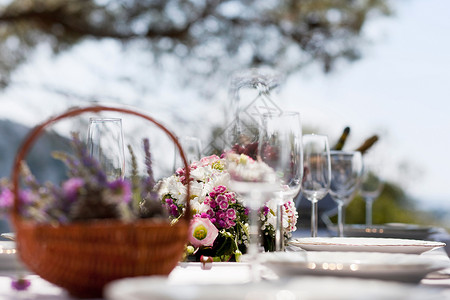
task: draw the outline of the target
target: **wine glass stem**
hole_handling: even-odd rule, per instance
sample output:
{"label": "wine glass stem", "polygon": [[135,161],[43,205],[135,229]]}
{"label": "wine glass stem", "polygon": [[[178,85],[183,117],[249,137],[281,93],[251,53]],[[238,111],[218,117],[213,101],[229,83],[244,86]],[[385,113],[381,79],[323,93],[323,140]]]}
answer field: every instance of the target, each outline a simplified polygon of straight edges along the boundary
{"label": "wine glass stem", "polygon": [[366,226],[372,226],[372,212],[373,202],[373,198],[369,197],[365,199],[366,205]]}
{"label": "wine glass stem", "polygon": [[256,282],[260,280],[260,277],[258,273],[258,263],[257,258],[259,243],[259,220],[258,211],[260,200],[261,202],[262,193],[254,189],[250,192],[249,211],[249,243],[248,247],[247,252],[250,258],[250,274],[252,282]]}
{"label": "wine glass stem", "polygon": [[339,203],[338,206],[338,236],[340,237],[344,237],[344,224],[343,207],[343,203]]}
{"label": "wine glass stem", "polygon": [[284,251],[285,249],[284,240],[283,219],[283,203],[279,202],[277,205],[277,211],[276,226],[275,241],[275,245],[276,251]]}
{"label": "wine glass stem", "polygon": [[315,199],[313,199],[311,203],[312,203],[311,218],[311,237],[317,237],[318,225],[318,201]]}

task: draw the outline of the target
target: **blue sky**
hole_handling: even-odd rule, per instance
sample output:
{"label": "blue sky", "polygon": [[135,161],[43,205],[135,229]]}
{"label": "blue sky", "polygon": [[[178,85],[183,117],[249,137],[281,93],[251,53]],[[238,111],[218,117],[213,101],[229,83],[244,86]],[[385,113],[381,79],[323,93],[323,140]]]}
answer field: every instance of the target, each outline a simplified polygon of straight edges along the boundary
{"label": "blue sky", "polygon": [[[331,138],[337,138],[345,125],[351,126],[352,132],[349,148],[358,144],[373,133],[380,133],[381,140],[367,156],[382,163],[387,177],[400,182],[410,194],[424,204],[450,208],[450,193],[449,182],[450,158],[449,154],[450,138],[450,0],[406,0],[396,2],[396,14],[392,18],[371,23],[365,30],[374,42],[367,48],[362,60],[353,64],[341,64],[336,73],[329,75],[323,75],[313,69],[298,75],[287,83],[286,95],[294,94],[295,98],[289,99],[286,104],[292,109],[303,111],[306,123],[321,127]],[[406,173],[399,171],[399,165],[409,169]]]}
{"label": "blue sky", "polygon": [[[285,84],[279,99],[282,108],[300,111],[305,126],[317,128],[333,140],[337,138],[345,126],[350,126],[352,131],[348,144],[349,148],[355,147],[372,134],[377,133],[382,138],[366,157],[380,162],[384,167],[386,177],[399,183],[414,197],[424,204],[450,208],[450,190],[448,182],[450,166],[449,148],[450,144],[450,52],[450,0],[394,0],[396,14],[390,18],[371,22],[364,30],[370,42],[364,49],[363,59],[353,64],[341,63],[333,74],[324,75],[314,66],[303,70],[290,78]],[[174,130],[181,135],[193,135],[206,126],[213,125],[227,107],[226,86],[216,94],[217,103],[211,102],[207,105],[194,101],[196,94],[188,89],[175,94],[170,75],[135,69],[129,60],[141,60],[143,66],[146,58],[123,52],[119,45],[106,41],[99,43],[86,43],[61,56],[53,57],[45,47],[37,52],[31,62],[18,70],[13,79],[15,84],[0,96],[0,117],[9,117],[32,125],[49,115],[59,112],[77,101],[44,91],[41,86],[61,87],[82,94],[99,94],[98,100],[114,101],[127,98],[126,104],[138,106],[158,115],[159,119],[171,120],[171,112],[180,110],[180,103],[190,102],[185,115],[191,126],[187,127],[184,122],[172,122]],[[142,89],[158,86],[151,94],[152,98],[141,98],[142,92],[125,85],[118,85],[113,76],[118,69],[123,76],[129,74],[138,79],[138,86]]]}

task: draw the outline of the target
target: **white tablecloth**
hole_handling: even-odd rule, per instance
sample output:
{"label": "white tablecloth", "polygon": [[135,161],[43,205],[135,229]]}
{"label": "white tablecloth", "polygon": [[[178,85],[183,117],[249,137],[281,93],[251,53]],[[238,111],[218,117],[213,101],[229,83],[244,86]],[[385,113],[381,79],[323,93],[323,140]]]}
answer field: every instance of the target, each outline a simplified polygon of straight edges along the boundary
{"label": "white tablecloth", "polygon": [[[227,263],[213,264],[211,270],[206,270],[202,268],[200,263],[180,263],[169,276],[169,280],[172,282],[182,283],[187,285],[192,284],[218,285],[223,284],[234,285],[249,281],[248,265],[241,263]],[[0,271],[0,299],[37,299],[62,300],[73,299],[69,294],[62,289],[44,280],[38,276],[31,274],[25,277],[31,281],[31,286],[25,291],[17,291],[11,288],[11,280],[20,272],[14,271]],[[433,292],[429,294],[432,299],[450,299],[450,270],[445,270],[434,275],[428,279],[424,279],[419,285],[414,285],[415,290],[412,294],[423,295],[427,295],[428,290]],[[316,277],[303,280],[302,284],[320,285],[327,283],[328,287],[341,285],[340,278],[333,278]],[[423,254],[441,260],[450,260],[443,249],[437,249],[430,252]],[[372,288],[377,288],[377,281],[372,281],[368,286],[372,285]],[[214,295],[208,295],[209,299],[215,299]],[[264,281],[262,285],[270,289]],[[394,296],[397,291],[392,290],[392,295]],[[380,283],[380,288],[386,287]],[[180,299],[185,299],[180,294]],[[409,296],[403,299],[411,299]],[[322,286],[325,290],[327,286]],[[357,287],[361,290],[361,285]],[[384,292],[389,294],[389,290]],[[197,299],[195,298],[185,298],[188,299]]]}

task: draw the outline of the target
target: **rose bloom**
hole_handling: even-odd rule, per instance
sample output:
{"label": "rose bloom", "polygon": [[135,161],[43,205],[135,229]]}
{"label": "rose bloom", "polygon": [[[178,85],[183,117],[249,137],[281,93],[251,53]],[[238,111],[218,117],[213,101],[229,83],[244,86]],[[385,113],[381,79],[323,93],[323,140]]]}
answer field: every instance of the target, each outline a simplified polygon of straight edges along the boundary
{"label": "rose bloom", "polygon": [[214,242],[218,235],[218,230],[211,221],[207,218],[196,217],[190,222],[189,235],[189,241],[194,247],[207,246],[212,246]]}

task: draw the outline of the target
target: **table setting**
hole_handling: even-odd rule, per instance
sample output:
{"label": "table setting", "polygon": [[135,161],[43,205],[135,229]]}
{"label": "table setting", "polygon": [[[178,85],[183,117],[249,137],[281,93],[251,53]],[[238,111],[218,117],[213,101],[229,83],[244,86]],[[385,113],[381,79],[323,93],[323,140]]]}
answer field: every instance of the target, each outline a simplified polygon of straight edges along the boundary
{"label": "table setting", "polygon": [[[221,153],[188,157],[180,139],[160,122],[137,109],[99,105],[72,108],[41,123],[32,130],[18,150],[10,180],[2,181],[0,196],[1,209],[8,210],[12,231],[0,233],[5,240],[0,242],[0,299],[11,299],[242,299],[450,299],[450,260],[446,252],[446,243],[429,238],[434,234],[446,235],[446,230],[430,226],[398,223],[372,224],[371,207],[383,187],[376,175],[365,175],[364,150],[341,150],[331,147],[327,135],[313,133],[303,134],[300,112],[282,110],[270,97],[279,84],[279,75],[252,71],[235,76],[231,83],[232,98],[238,108],[236,119],[230,123]],[[52,154],[68,168],[68,178],[60,183],[39,183],[24,160],[34,143],[47,128],[64,119],[91,114],[86,142],[75,131],[71,136],[72,153],[58,151]],[[172,174],[156,179],[153,166],[152,140],[143,139],[140,151],[129,146],[126,154],[121,118],[96,116],[100,112],[124,114],[143,119],[167,136],[178,157],[169,163]],[[345,224],[344,209],[359,190],[364,190],[367,224]],[[338,209],[337,225],[327,220],[327,230],[319,228],[318,202],[327,195],[331,196]],[[299,216],[295,201],[300,194],[311,202],[310,231],[298,224]],[[246,89],[254,94],[252,105],[242,104],[241,92]],[[126,155],[131,161],[131,170],[126,171]],[[139,171],[138,165],[143,160],[144,172]]]}

